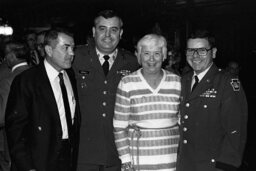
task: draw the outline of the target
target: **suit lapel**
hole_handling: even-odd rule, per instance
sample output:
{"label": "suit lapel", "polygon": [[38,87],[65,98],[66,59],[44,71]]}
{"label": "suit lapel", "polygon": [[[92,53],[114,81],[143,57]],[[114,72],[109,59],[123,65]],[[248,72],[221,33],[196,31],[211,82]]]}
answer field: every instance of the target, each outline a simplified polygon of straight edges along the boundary
{"label": "suit lapel", "polygon": [[59,113],[56,100],[48,77],[46,71],[43,61],[42,64],[39,64],[39,73],[40,77],[38,77],[37,86],[36,88],[40,95],[42,99],[45,99],[45,103],[47,103],[46,107],[47,106],[48,106],[51,112],[51,117],[55,118],[53,119],[59,122],[58,127],[58,128],[62,134],[61,122],[60,121]]}

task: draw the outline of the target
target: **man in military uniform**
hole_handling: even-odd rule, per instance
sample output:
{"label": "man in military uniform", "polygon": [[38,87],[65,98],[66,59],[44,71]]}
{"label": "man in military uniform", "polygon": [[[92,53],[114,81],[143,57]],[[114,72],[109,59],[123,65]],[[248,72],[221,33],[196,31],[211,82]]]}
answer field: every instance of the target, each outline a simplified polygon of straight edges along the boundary
{"label": "man in military uniform", "polygon": [[182,87],[180,112],[181,134],[182,134],[180,144],[177,168],[177,171],[230,171],[237,170],[241,163],[246,140],[247,108],[247,103],[244,91],[238,78],[231,75],[227,72],[219,70],[213,62],[217,51],[214,38],[207,30],[196,30],[189,38],[187,42],[186,58],[193,71],[185,75],[182,79]]}
{"label": "man in military uniform", "polygon": [[94,21],[94,27],[92,28],[94,40],[87,45],[78,47],[75,53],[76,58],[73,66],[75,70],[78,88],[79,100],[81,107],[82,120],[81,124],[80,143],[78,162],[78,171],[121,171],[121,165],[115,145],[113,131],[113,119],[116,90],[121,77],[126,75],[138,69],[139,65],[135,56],[131,53],[123,49],[117,48],[118,44],[123,32],[122,26],[123,24],[121,18],[117,14],[110,10],[100,11]]}

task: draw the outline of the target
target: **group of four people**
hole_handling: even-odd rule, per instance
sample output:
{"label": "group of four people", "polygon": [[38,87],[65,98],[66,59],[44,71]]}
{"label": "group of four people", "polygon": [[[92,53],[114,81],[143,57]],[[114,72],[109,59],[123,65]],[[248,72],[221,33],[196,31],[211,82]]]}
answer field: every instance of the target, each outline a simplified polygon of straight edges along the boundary
{"label": "group of four people", "polygon": [[[182,78],[171,72],[162,69],[162,63],[167,57],[167,44],[163,35],[149,34],[140,39],[137,45],[136,55],[117,47],[123,33],[123,23],[121,18],[111,10],[106,10],[100,12],[95,18],[92,30],[95,41],[83,46],[77,46],[74,51],[74,37],[65,31],[57,30],[50,30],[45,36],[45,59],[42,63],[27,70],[16,76],[11,86],[6,109],[5,124],[12,165],[11,171],[86,171],[155,170],[170,171],[174,170],[183,171],[227,171],[238,168],[241,163],[246,137],[247,106],[245,96],[239,80],[218,69],[213,62],[217,50],[214,44],[214,39],[205,31],[199,31],[188,38],[186,54],[187,61],[193,70]],[[199,82],[195,88],[191,90],[194,83],[194,76],[198,76]]]}

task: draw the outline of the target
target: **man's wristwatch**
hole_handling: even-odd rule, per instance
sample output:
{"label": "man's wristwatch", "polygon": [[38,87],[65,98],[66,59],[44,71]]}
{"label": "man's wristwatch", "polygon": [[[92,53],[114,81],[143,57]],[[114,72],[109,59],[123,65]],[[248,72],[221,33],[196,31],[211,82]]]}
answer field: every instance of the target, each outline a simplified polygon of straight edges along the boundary
{"label": "man's wristwatch", "polygon": [[127,163],[123,163],[122,166],[122,170],[125,171],[129,171],[133,170],[131,162],[125,162]]}

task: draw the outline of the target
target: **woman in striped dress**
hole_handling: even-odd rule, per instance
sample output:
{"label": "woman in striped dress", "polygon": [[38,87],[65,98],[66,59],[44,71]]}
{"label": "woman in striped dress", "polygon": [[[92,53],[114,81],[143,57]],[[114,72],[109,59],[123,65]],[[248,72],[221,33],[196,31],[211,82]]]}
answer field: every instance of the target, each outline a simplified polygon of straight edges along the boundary
{"label": "woman in striped dress", "polygon": [[178,112],[180,100],[180,93],[181,89],[180,78],[178,75],[162,69],[162,62],[166,59],[167,49],[167,44],[165,38],[159,35],[149,34],[140,39],[137,45],[137,54],[138,62],[141,64],[142,68],[127,76],[123,77],[119,84],[117,91],[114,117],[113,121],[116,146],[122,163],[122,170],[129,170],[144,171],[148,170],[155,171],[172,171],[176,170],[176,162],[179,137],[178,122]]}

